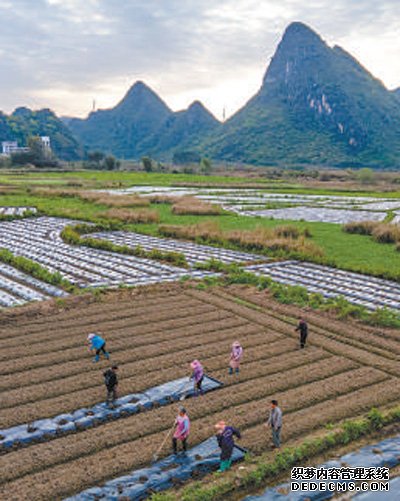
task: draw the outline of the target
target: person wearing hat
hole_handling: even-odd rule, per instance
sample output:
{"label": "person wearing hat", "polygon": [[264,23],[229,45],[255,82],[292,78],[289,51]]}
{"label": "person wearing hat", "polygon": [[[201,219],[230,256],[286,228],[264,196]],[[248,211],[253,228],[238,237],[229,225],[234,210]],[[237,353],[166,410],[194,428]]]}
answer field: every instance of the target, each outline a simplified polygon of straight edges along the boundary
{"label": "person wearing hat", "polygon": [[105,350],[106,342],[99,334],[95,333],[90,333],[87,338],[89,345],[89,351],[91,351],[95,350],[96,354],[93,360],[93,362],[98,362],[100,358],[100,353],[102,352],[107,360],[109,360],[110,356],[108,352]]}
{"label": "person wearing hat", "polygon": [[192,370],[192,374],[189,378],[194,381],[194,393],[196,397],[199,393],[203,394],[202,388],[202,384],[204,377],[204,372],[202,364],[197,360],[193,360],[190,365]]}
{"label": "person wearing hat", "polygon": [[218,472],[223,472],[229,469],[231,465],[231,459],[235,443],[234,442],[234,435],[239,439],[241,438],[241,434],[235,427],[227,426],[225,421],[219,421],[215,426],[217,431],[216,436],[219,446],[221,450],[220,459],[220,466]]}
{"label": "person wearing hat", "polygon": [[181,406],[178,410],[178,414],[175,421],[175,431],[172,439],[173,453],[177,455],[177,446],[178,440],[182,442],[182,448],[184,453],[186,453],[187,447],[187,439],[189,435],[190,429],[190,420],[186,412],[185,408]]}
{"label": "person wearing hat", "polygon": [[241,346],[239,341],[235,341],[232,345],[231,356],[230,354],[229,371],[229,375],[232,375],[235,370],[236,375],[240,374],[239,373],[241,360],[243,355],[243,349]]}

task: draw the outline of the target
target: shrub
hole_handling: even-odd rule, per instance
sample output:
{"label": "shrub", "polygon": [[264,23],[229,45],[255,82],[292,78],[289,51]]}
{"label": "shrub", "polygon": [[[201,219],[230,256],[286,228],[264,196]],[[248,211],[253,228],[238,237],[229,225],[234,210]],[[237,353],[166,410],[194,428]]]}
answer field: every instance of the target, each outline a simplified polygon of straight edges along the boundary
{"label": "shrub", "polygon": [[16,256],[10,251],[6,249],[0,249],[0,261],[5,263],[44,282],[60,287],[69,292],[73,291],[74,287],[68,280],[64,279],[58,271],[54,273],[41,266],[40,264],[27,258],[20,256]]}
{"label": "shrub", "polygon": [[82,237],[82,235],[89,234],[94,232],[114,229],[118,229],[118,225],[106,224],[89,225],[85,224],[77,224],[79,225],[65,227],[61,233],[61,238],[66,242],[73,245],[80,245],[92,248],[104,250],[112,252],[168,262],[181,267],[188,267],[184,254],[173,251],[164,251],[157,249],[153,249],[148,251],[139,246],[132,248],[126,245],[117,245],[107,240],[88,237]]}
{"label": "shrub", "polygon": [[373,229],[372,234],[373,239],[379,243],[393,243],[400,242],[400,227],[394,224],[379,224]]}
{"label": "shrub", "polygon": [[200,199],[193,197],[182,197],[175,202],[172,208],[172,212],[177,215],[222,215],[222,210],[219,206],[213,205]]}
{"label": "shrub", "polygon": [[146,198],[135,195],[112,195],[107,193],[91,192],[79,192],[75,195],[84,200],[93,202],[100,205],[105,205],[111,207],[146,207],[150,205],[150,201]]}
{"label": "shrub", "polygon": [[290,238],[297,239],[300,235],[300,230],[296,227],[292,225],[285,225],[283,226],[278,226],[275,230],[276,235],[280,237]]}
{"label": "shrub", "polygon": [[369,421],[370,426],[374,429],[377,430],[381,429],[384,425],[384,417],[382,413],[376,408],[372,408],[369,412],[367,417]]}
{"label": "shrub", "polygon": [[374,221],[363,221],[359,222],[352,222],[348,223],[343,226],[343,231],[344,231],[348,233],[364,235],[372,235],[373,230],[374,230],[379,223],[377,223]]}
{"label": "shrub", "polygon": [[146,209],[139,210],[121,209],[115,208],[98,214],[99,217],[111,220],[121,221],[127,223],[155,223],[159,222],[159,215],[158,211]]}
{"label": "shrub", "polygon": [[[313,242],[309,241],[297,231],[293,231],[289,226],[272,229],[261,227],[257,227],[251,230],[240,230],[222,231],[218,224],[212,221],[207,221],[198,224],[185,226],[171,225],[164,225],[159,227],[159,231],[162,235],[177,238],[185,238],[194,240],[200,243],[213,243],[225,246],[233,245],[241,249],[264,253],[271,252],[279,256],[288,256],[298,259],[308,259],[321,260],[324,254],[322,249]],[[292,236],[288,237],[279,236],[279,232],[298,236],[296,238]]]}

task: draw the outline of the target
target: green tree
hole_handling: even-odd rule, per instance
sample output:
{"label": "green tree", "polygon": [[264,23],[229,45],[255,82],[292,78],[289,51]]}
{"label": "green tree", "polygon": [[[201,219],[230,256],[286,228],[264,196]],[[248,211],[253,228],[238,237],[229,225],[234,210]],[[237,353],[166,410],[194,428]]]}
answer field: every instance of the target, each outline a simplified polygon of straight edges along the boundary
{"label": "green tree", "polygon": [[142,163],[143,167],[146,172],[152,172],[153,170],[153,162],[151,158],[146,156],[144,157],[142,157]]}
{"label": "green tree", "polygon": [[106,170],[114,170],[118,167],[118,163],[115,157],[111,155],[107,156],[106,156],[104,160],[104,166]]}
{"label": "green tree", "polygon": [[374,181],[374,173],[372,169],[370,168],[363,168],[358,171],[357,176],[358,180],[363,184],[372,184]]}
{"label": "green tree", "polygon": [[16,153],[11,156],[11,165],[19,165],[32,164],[37,167],[54,167],[58,165],[57,159],[55,157],[51,152],[49,153],[45,151],[43,144],[39,136],[30,136],[27,141],[27,145],[29,150],[25,152]]}
{"label": "green tree", "polygon": [[94,163],[97,167],[100,167],[101,162],[104,160],[105,156],[105,155],[103,152],[99,151],[88,152],[88,159],[90,163]]}
{"label": "green tree", "polygon": [[200,164],[200,171],[206,175],[210,175],[212,171],[212,165],[210,160],[206,158],[202,158]]}

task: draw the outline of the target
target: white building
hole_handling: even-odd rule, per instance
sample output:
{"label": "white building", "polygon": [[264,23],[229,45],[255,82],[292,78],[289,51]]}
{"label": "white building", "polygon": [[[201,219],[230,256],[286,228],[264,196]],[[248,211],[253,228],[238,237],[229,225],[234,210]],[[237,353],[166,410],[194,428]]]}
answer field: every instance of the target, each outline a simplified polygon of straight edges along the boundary
{"label": "white building", "polygon": [[41,140],[44,152],[47,153],[51,152],[50,137],[46,136],[41,136],[40,138]]}
{"label": "white building", "polygon": [[6,156],[10,156],[11,154],[25,152],[29,151],[29,148],[23,147],[19,147],[17,141],[3,141],[2,144],[2,155]]}
{"label": "white building", "polygon": [[[31,149],[28,147],[19,147],[17,141],[2,141],[2,156],[10,156],[16,153],[28,152]],[[46,136],[41,136],[40,139],[42,144],[43,150],[45,154],[49,154],[51,151],[50,137]]]}

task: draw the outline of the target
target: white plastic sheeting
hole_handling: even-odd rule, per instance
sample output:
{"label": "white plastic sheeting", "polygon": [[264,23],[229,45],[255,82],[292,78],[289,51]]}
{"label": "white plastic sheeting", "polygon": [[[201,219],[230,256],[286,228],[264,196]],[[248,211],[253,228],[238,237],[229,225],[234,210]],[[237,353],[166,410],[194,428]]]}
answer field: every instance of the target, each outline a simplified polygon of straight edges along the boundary
{"label": "white plastic sheeting", "polygon": [[[130,188],[118,190],[103,190],[115,194],[130,194],[134,193],[144,196],[166,195],[176,197],[190,195],[220,205],[226,210],[241,215],[253,217],[263,217],[286,220],[303,220],[311,222],[325,222],[339,224],[368,220],[381,221],[388,215],[386,211],[400,208],[400,199],[387,198],[326,195],[318,195],[279,193],[272,193],[260,189],[242,188],[196,188],[174,187],[144,186],[136,186]],[[272,208],[267,206],[271,204],[283,204],[289,206]]]}
{"label": "white plastic sheeting", "polygon": [[4,263],[0,263],[0,307],[7,307],[20,305],[30,301],[39,301],[47,299],[51,297],[60,297],[68,295],[64,291],[54,286],[48,284],[32,277]]}
{"label": "white plastic sheeting", "polygon": [[188,275],[194,278],[201,278],[210,274],[210,272],[195,270],[188,270],[149,259],[123,255],[106,251],[69,245],[62,241],[60,233],[66,225],[78,223],[70,220],[47,217],[6,222],[0,222],[0,246],[8,249],[16,255],[23,256],[37,262],[52,272],[59,272],[62,276],[78,286],[82,287],[93,286],[116,286],[120,284],[135,285],[143,285],[166,281],[174,281]]}
{"label": "white plastic sheeting", "polygon": [[36,208],[32,207],[8,207],[0,206],[0,215],[9,216],[22,216],[27,212],[37,213]]}
{"label": "white plastic sheeting", "polygon": [[132,248],[139,246],[146,250],[159,249],[163,251],[176,252],[184,254],[188,264],[192,266],[199,263],[204,263],[212,259],[218,260],[226,264],[237,263],[243,263],[255,261],[266,260],[264,256],[243,252],[203,245],[175,239],[155,237],[131,232],[118,231],[114,232],[101,232],[88,235],[92,238],[97,238],[109,241],[118,245],[126,245]]}
{"label": "white plastic sheeting", "polygon": [[321,294],[326,297],[344,296],[351,303],[364,306],[371,310],[380,307],[387,307],[400,311],[400,284],[391,281],[319,265],[294,261],[283,261],[258,265],[251,265],[245,268],[248,271],[271,277],[275,281],[289,285],[299,285],[305,287],[309,292]]}

